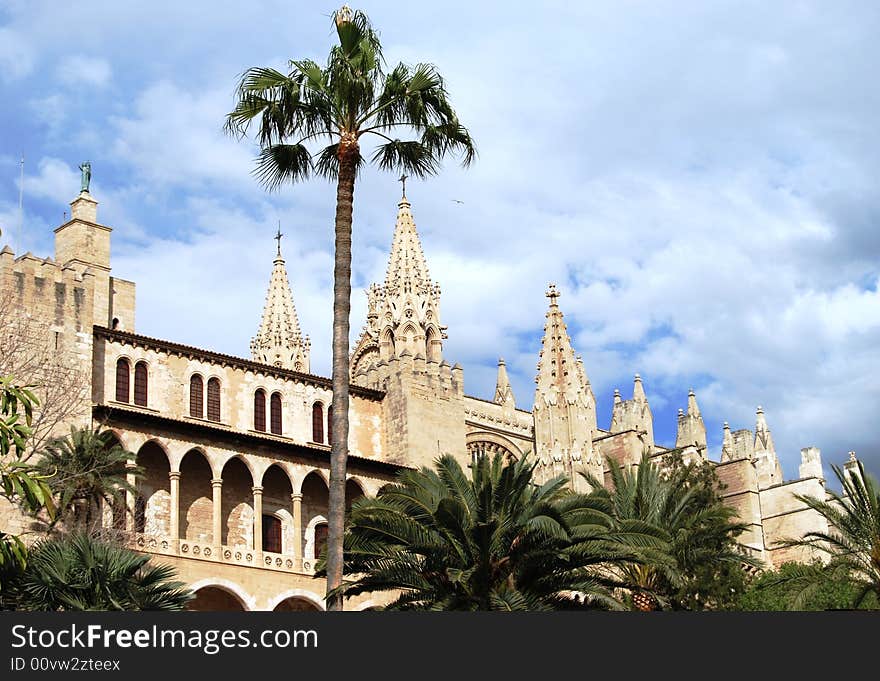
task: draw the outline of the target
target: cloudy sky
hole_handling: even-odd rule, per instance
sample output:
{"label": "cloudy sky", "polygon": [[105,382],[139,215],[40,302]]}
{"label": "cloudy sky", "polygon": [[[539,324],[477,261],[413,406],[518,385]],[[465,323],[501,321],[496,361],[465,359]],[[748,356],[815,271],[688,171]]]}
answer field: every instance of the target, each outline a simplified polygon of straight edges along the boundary
{"label": "cloudy sky", "polygon": [[[446,78],[453,102],[478,144],[479,160],[467,171],[450,161],[439,177],[407,187],[432,274],[442,284],[443,321],[450,327],[445,356],[464,365],[467,393],[491,399],[498,356],[508,361],[518,406],[531,408],[548,281],[557,282],[570,333],[598,394],[600,427],[608,427],[614,387],[631,396],[633,373],[641,372],[653,410],[658,443],[674,444],[676,412],[693,386],[709,429],[711,457],[718,459],[723,420],[735,428],[754,428],[756,405],[763,404],[787,477],[796,477],[801,446],[820,446],[826,466],[854,449],[875,473],[880,472],[878,436],[880,309],[880,90],[874,69],[880,61],[880,6],[867,2],[612,2],[579,3],[370,3],[363,7],[381,33],[388,63],[432,61]],[[250,65],[284,66],[290,57],[323,60],[334,37],[328,2],[137,2],[1,0],[0,13],[0,227],[17,252],[52,253],[52,234],[79,188],[79,162],[90,159],[100,221],[113,227],[113,274],[138,282],[137,332],[243,356],[258,325],[275,246],[272,235],[281,220],[286,261],[302,326],[313,339],[312,370],[330,375],[333,187],[319,179],[267,195],[250,175],[255,147],[222,135],[224,116],[233,106],[236,77]],[[365,316],[364,286],[382,279],[400,191],[394,176],[369,170],[359,180],[355,200],[353,333],[357,335]],[[24,229],[18,230],[19,162],[25,156]]]}

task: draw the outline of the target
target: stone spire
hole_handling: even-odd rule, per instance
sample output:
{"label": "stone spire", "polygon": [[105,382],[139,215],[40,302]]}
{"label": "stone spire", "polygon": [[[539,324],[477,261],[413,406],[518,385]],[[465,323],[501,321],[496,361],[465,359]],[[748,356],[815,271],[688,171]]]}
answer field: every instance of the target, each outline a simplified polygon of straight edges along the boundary
{"label": "stone spire", "polygon": [[629,400],[621,400],[619,391],[615,391],[610,430],[614,432],[621,432],[629,430],[634,430],[644,433],[643,441],[648,448],[653,451],[654,444],[653,431],[653,418],[641,378],[638,373],[634,375],[633,398]]}
{"label": "stone spire", "polygon": [[706,430],[696,399],[695,392],[691,389],[688,396],[688,407],[686,415],[681,409],[678,420],[678,428],[676,442],[676,447],[694,446],[705,449],[707,443]]}
{"label": "stone spire", "polygon": [[430,295],[432,287],[427,265],[411,210],[411,206],[404,193],[398,205],[398,213],[385,280],[386,294],[402,294],[413,293]]}
{"label": "stone spire", "polygon": [[445,327],[440,325],[440,286],[431,281],[427,265],[411,210],[411,205],[404,193],[398,205],[398,211],[384,285],[374,284],[367,290],[368,305],[367,322],[357,343],[351,358],[352,380],[364,385],[376,384],[376,380],[365,378],[373,368],[398,358],[406,351],[414,358],[420,358],[426,362],[426,371],[431,374],[437,373],[442,362],[442,341],[446,338]]}
{"label": "stone spire", "polygon": [[498,369],[494,402],[495,402],[511,409],[515,407],[515,400],[506,370],[506,366],[503,358],[499,358]]}
{"label": "stone spire", "polygon": [[307,373],[310,371],[310,340],[302,335],[288,279],[284,260],[281,254],[280,241],[282,236],[280,229],[276,237],[278,244],[261,323],[257,333],[250,343],[251,354],[254,361],[296,371]]}
{"label": "stone spire", "polygon": [[753,457],[758,475],[759,487],[764,488],[783,482],[782,470],[776,454],[775,447],[762,407],[758,406],[756,414],[756,422]]}
{"label": "stone spire", "polygon": [[729,424],[726,420],[723,425],[723,436],[721,454],[721,463],[735,459],[735,452],[734,441]]}
{"label": "stone spire", "polygon": [[597,429],[595,399],[582,362],[576,358],[558,302],[560,295],[554,284],[550,284],[546,296],[550,299],[539,358],[534,408],[535,435],[538,464],[536,471],[540,479],[546,480],[562,473],[571,477],[575,489],[588,489],[578,471],[585,471],[601,480],[602,474],[602,463],[597,451],[593,451],[592,440]]}

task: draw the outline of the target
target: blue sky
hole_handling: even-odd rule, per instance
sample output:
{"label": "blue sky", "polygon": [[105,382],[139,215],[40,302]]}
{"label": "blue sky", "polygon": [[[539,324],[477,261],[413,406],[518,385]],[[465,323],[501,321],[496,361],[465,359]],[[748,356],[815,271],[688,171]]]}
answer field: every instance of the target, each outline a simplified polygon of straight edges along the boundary
{"label": "blue sky", "polygon": [[[442,320],[450,327],[445,356],[464,365],[467,393],[491,398],[498,355],[506,359],[519,407],[531,408],[548,281],[557,282],[570,333],[597,392],[600,426],[607,428],[614,387],[631,396],[633,373],[641,373],[654,414],[657,441],[672,444],[677,410],[694,387],[709,430],[711,457],[718,459],[722,422],[753,429],[757,404],[763,405],[787,477],[796,477],[801,446],[820,446],[825,463],[842,463],[852,448],[876,474],[880,466],[877,434],[880,246],[880,136],[877,125],[880,95],[873,66],[880,62],[880,8],[865,2],[616,2],[581,3],[447,3],[443,6],[377,1],[362,6],[381,33],[388,62],[432,61],[446,78],[453,102],[478,143],[479,160],[467,171],[450,162],[439,177],[407,186],[432,276],[443,285]],[[90,159],[100,221],[113,226],[113,274],[138,282],[138,332],[244,356],[259,320],[274,251],[273,229],[280,218],[289,273],[303,330],[313,338],[312,369],[329,374],[334,188],[320,179],[267,195],[250,176],[255,148],[221,133],[238,74],[253,64],[283,67],[288,58],[324,58],[333,36],[329,15],[337,5],[323,2],[53,2],[5,0],[0,7],[0,227],[17,252],[52,253],[52,233],[79,188],[78,163]],[[365,319],[364,286],[383,277],[400,189],[394,176],[368,170],[358,182],[355,201],[353,335]],[[19,154],[26,155],[24,229],[17,233]]]}

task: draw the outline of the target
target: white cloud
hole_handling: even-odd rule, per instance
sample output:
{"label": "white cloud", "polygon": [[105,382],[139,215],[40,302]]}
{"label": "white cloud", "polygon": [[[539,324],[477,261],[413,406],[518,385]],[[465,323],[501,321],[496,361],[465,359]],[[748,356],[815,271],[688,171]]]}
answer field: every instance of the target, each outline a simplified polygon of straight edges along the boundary
{"label": "white cloud", "polygon": [[35,60],[32,48],[24,37],[10,28],[0,27],[0,80],[9,81],[22,78],[30,73],[34,67]]}
{"label": "white cloud", "polygon": [[56,70],[57,77],[65,84],[72,87],[81,86],[99,88],[106,86],[110,82],[113,72],[110,65],[105,59],[81,55],[69,55],[61,59]]}

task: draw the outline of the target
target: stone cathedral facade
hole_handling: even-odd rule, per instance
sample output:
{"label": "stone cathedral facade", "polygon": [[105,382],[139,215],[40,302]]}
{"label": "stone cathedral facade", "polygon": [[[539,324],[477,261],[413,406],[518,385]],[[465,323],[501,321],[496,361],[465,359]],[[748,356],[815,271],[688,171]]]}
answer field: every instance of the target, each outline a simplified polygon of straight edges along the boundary
{"label": "stone cathedral facade", "polygon": [[[273,262],[262,320],[245,359],[136,333],[135,283],[111,276],[111,228],[98,222],[97,201],[85,190],[71,202],[71,218],[55,230],[55,258],[15,254],[7,247],[0,252],[0,287],[22,317],[42,321],[46,336],[32,340],[62,361],[84,369],[91,385],[79,425],[103,424],[146,472],[135,479],[138,495],[129,494],[125,508],[105,508],[104,525],[118,529],[130,546],[172,565],[197,594],[193,609],[296,610],[323,609],[324,583],[313,576],[315,559],[325,541],[333,395],[329,378],[310,374],[310,341],[300,327],[280,245]],[[368,288],[368,318],[352,352],[348,498],[375,494],[403,468],[430,465],[439,453],[451,453],[466,464],[476,452],[498,452],[510,457],[534,457],[541,481],[564,472],[578,489],[586,486],[580,470],[603,479],[606,458],[636,466],[645,452],[653,457],[707,458],[706,429],[693,390],[679,413],[675,448],[655,444],[648,392],[637,373],[629,400],[614,391],[612,420],[606,429],[597,422],[596,399],[585,364],[572,346],[560,304],[561,292],[551,283],[543,339],[535,350],[538,363],[534,401],[530,411],[516,406],[503,359],[499,363],[494,399],[489,401],[467,395],[462,367],[445,356],[440,285],[431,278],[408,199],[400,200],[385,280]],[[722,454],[716,468],[727,500],[751,528],[741,540],[770,566],[803,556],[775,546],[778,540],[823,527],[823,520],[796,500],[795,493],[825,496],[820,451],[805,447],[797,481],[784,481],[768,422],[759,406],[754,430],[724,428]],[[1,507],[2,526],[26,532],[29,524],[9,507]],[[348,609],[368,609],[384,602],[381,593],[347,602]]]}

